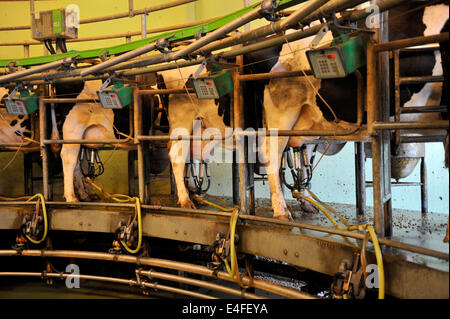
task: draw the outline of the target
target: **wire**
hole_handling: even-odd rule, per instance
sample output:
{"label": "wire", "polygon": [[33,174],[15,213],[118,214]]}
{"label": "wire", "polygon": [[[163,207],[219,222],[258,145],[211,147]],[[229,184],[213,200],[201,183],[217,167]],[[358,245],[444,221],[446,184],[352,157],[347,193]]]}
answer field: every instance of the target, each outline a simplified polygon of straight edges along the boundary
{"label": "wire", "polygon": [[[42,239],[37,240],[33,239],[30,235],[25,234],[25,236],[31,243],[36,244],[40,244],[46,239],[48,231],[48,226],[47,213],[45,204],[45,200],[44,196],[40,193],[39,193],[32,196],[25,196],[12,198],[10,197],[0,196],[0,200],[10,201],[14,201],[26,199],[27,202],[31,201],[36,198],[38,198],[37,203],[41,202],[40,203],[42,207],[42,211],[44,226],[44,232],[41,238]],[[36,211],[36,214],[38,214],[38,211]]]}
{"label": "wire", "polygon": [[195,194],[193,198],[194,198],[194,200],[198,201],[216,208],[225,212],[231,212],[235,209],[233,208],[229,208],[223,207],[221,206],[206,200],[202,198],[197,194]]}
{"label": "wire", "polygon": [[2,173],[13,163],[19,152],[25,141],[23,139],[20,145],[16,151],[13,155],[9,162],[0,170],[1,174]]}
{"label": "wire", "polygon": [[[372,226],[367,224],[354,225],[350,225],[346,220],[333,209],[318,199],[309,189],[304,188],[308,190],[313,197],[317,198],[317,201],[316,201],[301,194],[297,191],[292,192],[292,195],[296,198],[305,200],[309,202],[318,208],[322,212],[323,212],[336,228],[340,230],[345,230],[352,231],[357,230],[361,231],[366,230],[369,234],[374,247],[378,269],[378,299],[384,299],[385,291],[385,282],[384,269],[381,249],[375,232],[374,231]],[[325,209],[324,207],[328,208],[331,212],[337,216],[346,227],[341,227],[331,216]],[[363,245],[365,246],[365,242]]]}
{"label": "wire", "polygon": [[137,218],[138,226],[138,241],[137,245],[135,249],[131,249],[123,240],[120,240],[120,243],[125,250],[131,254],[136,254],[141,249],[142,243],[142,221],[141,206],[140,201],[138,197],[131,197],[127,195],[123,194],[110,194],[104,190],[104,188],[95,184],[93,181],[88,178],[85,178],[85,181],[91,185],[105,197],[105,199],[110,199],[114,201],[122,203],[126,203],[134,201],[135,203],[135,214],[133,220],[130,222],[133,223]]}

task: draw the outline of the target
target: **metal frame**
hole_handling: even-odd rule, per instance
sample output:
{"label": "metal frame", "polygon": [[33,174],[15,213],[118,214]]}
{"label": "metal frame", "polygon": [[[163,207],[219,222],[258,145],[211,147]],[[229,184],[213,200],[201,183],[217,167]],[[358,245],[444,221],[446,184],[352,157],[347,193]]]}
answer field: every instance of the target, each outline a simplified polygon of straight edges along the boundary
{"label": "metal frame", "polygon": [[449,41],[449,33],[443,33],[438,35],[426,36],[418,37],[383,43],[369,43],[367,50],[367,93],[366,97],[367,113],[367,124],[368,132],[372,137],[372,154],[374,197],[374,224],[377,234],[383,236],[388,236],[392,235],[391,194],[390,190],[391,184],[389,150],[389,130],[414,129],[449,129],[449,121],[441,120],[422,122],[389,122],[386,118],[386,110],[389,116],[389,101],[379,101],[377,93],[380,89],[380,81],[379,73],[375,71],[381,64],[381,53],[400,49],[412,46]]}
{"label": "metal frame", "polygon": [[[364,237],[363,234],[303,223],[278,221],[268,218],[246,215],[241,215],[237,231],[241,239],[238,248],[239,253],[252,254],[284,261],[292,265],[313,270],[333,276],[342,259],[353,259],[354,253],[359,252],[359,246]],[[448,298],[448,267],[448,253],[439,252],[382,238],[380,238],[380,244],[385,245],[383,261],[386,273],[386,285],[387,293],[400,298]],[[150,205],[142,205],[144,236],[163,238],[206,245],[211,245],[218,231],[226,232],[231,214],[216,211],[188,209]],[[105,203],[105,210],[99,211],[98,203],[81,203],[49,202],[50,228],[56,230],[114,233],[116,224],[130,215],[134,204]],[[0,224],[0,229],[17,229],[24,214],[32,212],[34,203],[26,203],[24,208],[14,203],[2,203],[2,206],[19,206],[5,211],[5,215]],[[135,256],[94,253],[98,255],[105,256],[105,260],[138,260]],[[41,256],[42,251],[48,258],[54,253],[50,250],[36,250],[36,256]],[[374,252],[368,252],[368,263],[375,263]],[[410,262],[412,257],[421,259],[422,263]],[[405,250],[430,257],[401,252]],[[61,252],[74,257],[76,252]],[[21,253],[14,251],[9,251],[8,255]],[[32,255],[22,250],[22,256]],[[348,240],[340,240],[340,236],[346,236]],[[146,258],[139,258],[143,266]],[[189,271],[186,267],[176,269]],[[331,233],[338,237],[329,237]],[[425,280],[417,280],[418,276]],[[86,256],[91,253],[83,252]]]}
{"label": "metal frame", "polygon": [[[47,109],[46,105],[50,103],[58,104],[61,103],[86,103],[99,102],[95,99],[72,99],[50,98],[39,98],[39,117],[40,139],[40,151],[42,159],[43,196],[48,201],[51,197],[50,180],[49,171],[48,148],[47,146],[51,144],[95,144],[113,144],[133,146],[135,144],[131,143],[132,138],[120,139],[85,140],[82,139],[78,140],[57,140],[47,139],[46,133],[47,123],[47,117],[46,115]],[[130,110],[130,136],[133,136],[133,111],[130,105],[129,112]],[[130,147],[128,151],[132,150]]]}
{"label": "metal frame", "polygon": [[[333,241],[321,239],[314,235],[299,235],[292,232],[295,227],[336,234],[363,240],[363,235],[317,227],[295,223],[273,221],[264,221],[257,217],[244,215],[249,211],[247,196],[247,188],[248,178],[245,164],[239,164],[239,190],[241,211],[249,223],[240,225],[242,237],[241,251],[253,254],[270,255],[269,257],[287,261],[296,265],[331,274],[335,272],[342,257],[351,257],[355,249],[350,245],[340,245]],[[372,138],[372,149],[373,157],[375,230],[383,237],[390,234],[391,223],[390,208],[390,176],[389,167],[385,168],[383,159],[387,154],[385,136],[381,136],[380,132],[399,129],[448,127],[448,121],[438,121],[431,123],[392,123],[386,122],[380,105],[386,107],[386,101],[378,101],[376,93],[379,88],[378,77],[380,73],[378,67],[383,65],[378,53],[408,46],[434,42],[448,41],[448,34],[416,38],[378,44],[372,43],[368,46],[367,59],[367,104],[368,120],[367,129]],[[230,214],[210,212],[210,215],[226,217],[221,220],[198,218],[192,218],[191,214],[197,214],[202,212],[157,206],[146,205],[142,207],[150,211],[183,212],[183,217],[166,214],[154,218],[155,213],[147,214],[145,218],[149,218],[147,235],[210,244],[216,231],[227,225]],[[76,140],[68,141],[60,140],[54,141],[46,139],[46,103],[80,102],[84,100],[72,99],[40,99],[39,108],[40,119],[41,151],[43,162],[43,181],[45,198],[49,199],[48,153],[47,144],[87,144],[124,143],[136,145],[138,154],[139,198],[145,203],[144,178],[143,140],[167,140],[168,136],[155,136],[145,137],[141,135],[141,103],[140,96],[144,94],[156,94],[159,90],[134,90],[134,140],[104,140],[98,141]],[[431,275],[433,283],[437,285],[448,280],[448,272],[442,272],[403,260],[387,261],[392,281],[388,286],[392,294],[404,297],[413,295],[424,289],[431,295],[425,286],[432,286],[430,281],[410,292],[398,291],[403,288],[393,284],[397,279],[393,275],[400,275],[405,269],[407,273],[400,276],[403,284],[408,282],[416,284],[413,279],[419,270],[427,269]],[[281,76],[299,76],[299,72],[290,74],[242,75],[234,71],[234,110],[233,115],[235,128],[243,126],[241,81]],[[361,141],[366,139],[365,135],[353,136],[357,132],[316,131],[312,130],[304,131],[279,131],[279,136],[324,136],[329,139],[335,139],[337,135],[343,135],[339,139]],[[70,211],[54,210],[51,221],[54,225],[64,225],[65,221],[61,219],[69,214],[75,215],[84,221],[85,216],[79,214],[73,207]],[[189,232],[166,232],[167,228],[176,225],[190,229],[206,229],[205,224],[212,226],[207,233],[197,234]],[[430,254],[448,260],[448,254],[432,252],[417,247],[413,248],[421,254]],[[380,238],[380,243],[396,245],[402,249],[411,245],[389,242],[384,238]],[[332,264],[324,265],[321,258],[326,255],[336,257]],[[289,254],[299,248],[306,258],[299,261],[300,254]],[[158,67],[135,71],[136,74],[152,72]],[[27,205],[31,203],[10,203],[6,206]],[[289,247],[282,250],[278,247],[273,247],[277,243]],[[236,56],[245,52],[237,50],[229,56]],[[299,37],[307,37],[307,32],[295,35]],[[94,207],[105,207],[104,202],[100,205],[92,203]],[[338,245],[340,250],[335,254],[331,253]],[[169,93],[186,93],[184,89]],[[112,216],[97,216],[97,218],[115,218]],[[136,257],[122,256],[128,260]],[[83,254],[79,253],[75,256],[82,258]],[[264,227],[259,227],[258,222],[262,222]],[[154,225],[161,225],[159,231]],[[197,64],[198,60],[188,63]],[[244,133],[237,138],[245,137]],[[85,223],[89,226],[89,218]],[[167,226],[161,224],[162,219]],[[250,222],[257,223],[253,227]],[[418,79],[408,79],[409,82]],[[167,64],[161,68],[171,66]]]}

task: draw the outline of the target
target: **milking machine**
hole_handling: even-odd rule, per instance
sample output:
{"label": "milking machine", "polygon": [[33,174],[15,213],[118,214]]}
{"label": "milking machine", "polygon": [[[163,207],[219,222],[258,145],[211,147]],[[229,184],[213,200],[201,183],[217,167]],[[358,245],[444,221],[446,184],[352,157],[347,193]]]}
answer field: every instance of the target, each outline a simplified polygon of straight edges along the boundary
{"label": "milking machine", "polygon": [[[203,160],[199,161],[193,161],[185,164],[185,174],[184,178],[185,184],[189,191],[195,194],[200,195],[205,193],[209,190],[211,183],[211,179],[209,163]],[[203,185],[206,181],[206,187]]]}
{"label": "milking machine", "polygon": [[[303,188],[306,187],[310,188],[312,184],[310,184],[312,177],[313,165],[316,152],[318,146],[317,143],[313,150],[313,154],[309,160],[306,151],[306,146],[304,145],[300,147],[289,147],[285,149],[282,156],[279,174],[281,180],[286,187],[292,191],[297,190],[303,192]],[[286,169],[289,168],[292,178],[293,182],[289,183],[286,177]]]}
{"label": "milking machine", "polygon": [[99,157],[98,150],[93,148],[89,148],[82,145],[80,149],[79,156],[80,169],[84,177],[90,178],[93,182],[96,178],[104,173],[104,166],[102,162]]}

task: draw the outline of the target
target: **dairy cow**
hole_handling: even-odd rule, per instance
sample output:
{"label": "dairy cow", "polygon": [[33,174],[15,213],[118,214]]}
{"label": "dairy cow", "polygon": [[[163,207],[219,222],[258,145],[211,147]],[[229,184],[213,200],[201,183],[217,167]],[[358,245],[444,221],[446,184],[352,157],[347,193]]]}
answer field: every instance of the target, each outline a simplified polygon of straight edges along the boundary
{"label": "dairy cow", "polygon": [[[318,80],[312,77],[305,77],[274,79],[266,86],[264,93],[264,111],[266,127],[281,130],[330,129],[334,130],[343,128],[351,130],[356,119],[356,95],[356,81],[352,76],[342,79]],[[443,4],[426,7],[420,2],[412,2],[389,11],[390,35],[390,41],[415,36],[435,34],[439,33],[448,18],[448,5]],[[278,141],[278,155],[274,160],[269,160],[269,155],[266,156],[268,170],[272,172],[268,176],[275,219],[290,219],[290,211],[286,204],[281,189],[280,177],[277,170],[280,166],[282,152],[286,146],[298,147],[304,145],[309,139],[302,137],[280,137]],[[442,74],[439,52],[407,52],[400,55],[401,66],[400,76],[408,76],[435,75]],[[272,72],[288,71],[305,69],[310,68],[304,52],[313,38],[307,38],[284,46],[278,63],[273,67]],[[439,104],[440,84],[434,83],[419,85],[403,86],[401,92],[401,106],[435,105]],[[416,120],[433,117],[428,115],[402,115],[401,120]],[[330,105],[336,115],[337,120],[329,109],[323,101]],[[337,146],[331,155],[337,152],[341,147]]]}
{"label": "dairy cow", "polygon": [[[221,145],[229,149],[233,148],[229,129],[232,125],[231,120],[232,108],[230,94],[226,95],[218,100],[199,99],[193,94],[172,94],[168,96],[162,96],[163,104],[167,104],[170,135],[174,137],[201,134],[202,129],[204,135],[213,134],[220,134],[224,141],[207,141],[197,142],[200,147],[194,147],[189,140],[170,141],[168,145],[169,151],[169,156],[175,179],[179,206],[186,208],[196,208],[190,197],[190,191],[185,183],[185,172],[186,164],[191,159],[208,161],[208,157],[214,152],[214,148]],[[265,81],[248,82],[244,88],[244,108],[245,118],[252,120],[245,123],[245,127],[257,127],[262,123],[257,121],[262,110],[263,93]],[[277,61],[281,46],[258,51],[244,56],[245,73],[267,73]],[[188,67],[160,72],[159,83],[163,83],[159,88],[177,89],[190,86],[190,77],[197,71],[198,66]],[[188,185],[192,184],[192,175],[188,181]]]}
{"label": "dairy cow", "polygon": [[[100,103],[94,101],[85,103],[69,104],[66,105],[69,109],[62,125],[62,138],[65,140],[84,140],[124,139],[121,133],[129,132],[130,128],[130,120],[128,107],[120,109],[107,109],[102,107]],[[80,160],[81,154],[87,157],[87,151],[95,150],[104,145],[101,144],[63,144],[60,152],[64,176],[64,197],[66,201],[71,202],[91,200],[94,193],[90,185],[85,182],[85,175],[90,174],[89,171]],[[101,80],[90,81],[77,83],[72,86],[72,90],[67,87],[69,94],[79,99],[94,100],[98,99],[97,92],[103,84]],[[150,126],[150,117],[149,98],[144,97],[143,102],[143,111],[142,115],[144,119],[144,132],[148,131]],[[121,149],[130,150],[131,146],[124,144],[118,144],[114,147]],[[58,134],[54,129],[52,132],[52,138],[57,138]],[[62,86],[58,88],[62,92]],[[152,102],[157,105],[157,101]],[[147,81],[144,77],[143,82]],[[55,127],[55,123],[51,126]]]}

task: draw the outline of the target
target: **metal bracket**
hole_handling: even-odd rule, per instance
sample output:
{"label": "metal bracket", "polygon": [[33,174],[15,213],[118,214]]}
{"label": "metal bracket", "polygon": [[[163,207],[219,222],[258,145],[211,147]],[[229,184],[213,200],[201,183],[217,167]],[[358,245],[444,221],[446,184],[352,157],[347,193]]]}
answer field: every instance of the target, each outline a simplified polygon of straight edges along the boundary
{"label": "metal bracket", "polygon": [[41,233],[43,230],[43,219],[40,215],[39,217],[36,210],[31,217],[29,215],[25,215],[23,219],[22,224],[20,228],[23,235],[27,235],[31,237],[39,237]]}
{"label": "metal bracket", "polygon": [[134,9],[133,0],[129,0],[129,18],[135,17],[134,16]]}
{"label": "metal bracket", "polygon": [[165,54],[170,53],[172,52],[170,48],[170,42],[169,40],[173,38],[175,35],[176,34],[172,34],[172,35],[166,38],[163,38],[156,40],[155,45],[156,45],[156,49],[160,51],[161,53]]}
{"label": "metal bracket", "polygon": [[7,66],[9,73],[14,73],[15,71],[14,69],[16,65],[16,62],[14,61],[10,61],[7,65]]}
{"label": "metal bracket", "polygon": [[348,26],[347,26],[340,24],[335,12],[334,11],[331,15],[333,24],[337,28],[346,30],[363,32],[372,34],[375,32],[370,30],[359,28],[357,27],[357,23],[355,22],[351,23],[350,21]]}
{"label": "metal bracket", "polygon": [[198,40],[201,38],[204,31],[204,27],[202,27],[197,33],[194,37],[197,41]]}
{"label": "metal bracket", "polygon": [[23,85],[24,84],[21,83],[17,84],[13,91],[5,98],[11,100],[17,93],[20,90],[24,89]]}
{"label": "metal bracket", "polygon": [[99,90],[99,92],[101,92],[107,88],[111,83],[113,78],[117,77],[115,75],[114,73],[113,75],[109,76],[102,85]]}
{"label": "metal bracket", "polygon": [[[208,191],[211,183],[211,179],[209,167],[207,162],[201,161],[199,164],[198,175],[194,167],[195,163],[187,163],[185,171],[185,184],[188,189],[192,192],[199,195]],[[189,186],[189,178],[192,177],[194,181],[194,191]],[[205,178],[205,174],[207,183],[206,189],[202,189]],[[203,170],[203,166],[205,167]]]}
{"label": "metal bracket", "polygon": [[208,63],[207,60],[204,60],[196,71],[193,75],[193,79],[197,79],[201,72],[203,71],[207,64]]}
{"label": "metal bracket", "polygon": [[327,33],[329,30],[329,23],[326,24],[326,25],[322,27],[313,39],[309,45],[310,48],[312,49],[316,48]]}
{"label": "metal bracket", "polygon": [[98,56],[102,61],[103,62],[105,62],[107,59],[109,52],[109,51],[105,49],[106,50],[100,50]]}
{"label": "metal bracket", "polygon": [[64,63],[63,61],[62,67],[72,70],[73,69],[72,64],[75,63],[76,59],[80,56],[79,55],[75,55],[77,56],[69,57],[64,58]]}
{"label": "metal bracket", "polygon": [[261,8],[259,12],[262,17],[269,21],[274,22],[280,19],[281,17],[275,10],[278,6],[281,1],[273,0],[263,0],[261,4]]}

